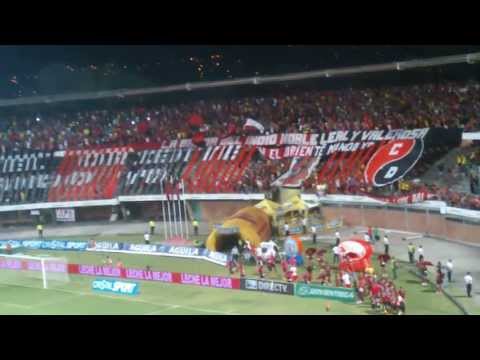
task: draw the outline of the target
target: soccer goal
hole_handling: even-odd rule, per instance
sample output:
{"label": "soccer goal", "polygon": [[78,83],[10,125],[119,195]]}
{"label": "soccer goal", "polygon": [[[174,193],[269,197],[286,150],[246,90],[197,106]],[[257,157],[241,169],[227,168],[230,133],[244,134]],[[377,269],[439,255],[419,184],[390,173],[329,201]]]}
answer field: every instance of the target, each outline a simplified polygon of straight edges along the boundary
{"label": "soccer goal", "polygon": [[0,254],[0,283],[12,285],[35,287],[41,287],[45,289],[64,284],[69,282],[68,264],[65,258],[51,257],[31,256],[16,254],[18,255],[8,255]]}

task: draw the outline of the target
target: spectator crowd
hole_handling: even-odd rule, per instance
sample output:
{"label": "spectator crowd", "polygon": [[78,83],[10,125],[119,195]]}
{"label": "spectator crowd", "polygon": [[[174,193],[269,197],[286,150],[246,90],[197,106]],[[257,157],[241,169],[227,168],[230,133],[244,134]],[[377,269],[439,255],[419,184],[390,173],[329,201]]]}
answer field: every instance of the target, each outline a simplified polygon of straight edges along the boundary
{"label": "spectator crowd", "polygon": [[[269,96],[193,101],[188,103],[166,104],[150,107],[134,107],[126,109],[104,109],[70,113],[65,112],[6,117],[0,124],[0,154],[27,149],[36,150],[54,150],[77,149],[100,145],[117,146],[145,143],[157,143],[169,140],[192,138],[197,130],[191,127],[188,120],[194,115],[202,118],[204,136],[224,137],[234,135],[245,135],[246,131],[243,126],[248,118],[254,119],[264,124],[266,133],[318,133],[338,130],[383,129],[437,127],[454,128],[460,127],[467,131],[480,130],[480,84],[475,82],[463,83],[448,83],[395,87],[355,89],[351,88],[335,91],[299,90],[272,90]],[[272,161],[261,159],[253,159],[245,174],[235,187],[237,192],[270,191],[272,182],[288,169],[290,160]],[[447,200],[449,204],[480,209],[480,200],[470,194],[455,193],[447,189],[425,184],[415,185],[411,187],[422,186],[434,191],[440,199]],[[351,176],[346,179],[336,179],[327,191],[357,194],[370,191],[359,176]],[[304,191],[314,191],[318,185],[314,174],[303,183]],[[471,174],[472,189],[478,186],[478,174]],[[402,192],[401,188],[389,190]]]}
{"label": "spectator crowd", "polygon": [[205,136],[241,135],[246,118],[252,118],[267,124],[266,132],[317,133],[337,130],[414,128],[433,127],[462,127],[466,130],[480,129],[480,83],[445,83],[438,85],[423,85],[367,89],[346,89],[337,91],[287,90],[264,97],[249,97],[225,100],[194,101],[175,105],[161,105],[149,108],[135,107],[130,109],[85,111],[72,113],[38,114],[27,117],[13,117],[1,119],[0,153],[15,149],[39,149],[44,150],[88,147],[94,145],[124,145],[133,143],[156,142],[181,138],[189,138],[194,135],[186,120],[193,114],[198,114],[206,121]]}

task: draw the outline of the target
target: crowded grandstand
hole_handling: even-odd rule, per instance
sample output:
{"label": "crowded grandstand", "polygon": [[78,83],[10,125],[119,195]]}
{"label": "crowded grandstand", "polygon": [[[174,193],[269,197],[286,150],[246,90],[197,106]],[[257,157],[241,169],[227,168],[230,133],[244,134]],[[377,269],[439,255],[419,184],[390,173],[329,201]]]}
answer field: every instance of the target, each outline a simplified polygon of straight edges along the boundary
{"label": "crowded grandstand", "polygon": [[[271,134],[314,134],[341,131],[358,131],[427,128],[460,129],[465,132],[478,130],[480,126],[480,84],[476,82],[446,83],[372,89],[348,89],[336,91],[295,91],[281,92],[265,97],[251,97],[222,100],[193,101],[185,103],[149,107],[135,106],[125,109],[97,109],[81,112],[63,112],[31,113],[22,117],[13,115],[3,120],[0,144],[2,158],[7,159],[10,155],[39,152],[50,153],[58,151],[136,146],[145,148],[168,145],[175,140],[190,140],[198,145],[205,144],[205,139],[217,139],[211,146],[225,143],[224,139],[245,137],[260,134],[267,136]],[[418,181],[390,190],[390,194],[398,194],[425,188],[434,193],[436,197],[453,205],[480,210],[480,199],[473,195],[478,193],[478,171],[469,171],[479,165],[479,149],[473,145],[460,150],[462,159],[446,168],[439,163],[440,170],[444,169],[444,177],[458,179],[463,176],[469,179],[471,192],[451,191],[449,184]],[[256,152],[235,183],[216,187],[193,187],[189,190],[194,193],[235,192],[249,193],[271,191],[273,182],[290,166],[292,158],[268,159]],[[18,173],[7,169],[4,159],[1,180],[4,185],[0,202],[5,204],[38,202],[46,198],[46,191],[35,192],[32,177],[39,174],[27,168]],[[321,178],[313,171],[300,183],[304,191],[313,192],[319,184],[328,183],[328,193],[345,193],[352,194],[369,193],[373,190],[360,173],[349,176]],[[406,178],[419,179],[434,162],[441,159],[454,145],[440,143],[427,150],[422,161]],[[155,187],[155,181],[147,186],[139,181],[136,186],[120,186],[119,194],[159,193],[159,186]],[[50,165],[51,172],[41,184],[53,183],[54,165]],[[102,198],[92,194],[80,196],[79,200]],[[249,121],[257,126],[248,126]],[[147,170],[141,164],[140,170]]]}
{"label": "crowded grandstand", "polygon": [[[339,313],[408,314],[406,296],[416,298],[420,289],[411,284],[429,285],[446,296],[429,309],[430,298],[413,309],[413,313],[468,313],[444,288],[451,282],[452,265],[438,265],[432,274],[433,256],[424,256],[422,245],[437,237],[475,246],[480,206],[480,83],[478,77],[410,80],[403,83],[371,80],[343,85],[316,85],[318,75],[302,75],[306,81],[284,81],[273,85],[255,76],[251,88],[192,94],[190,84],[186,84],[187,95],[143,89],[148,96],[124,96],[128,91],[56,102],[53,95],[49,101],[32,100],[25,106],[10,100],[1,105],[0,138],[0,223],[2,227],[0,266],[0,281],[11,281],[8,271],[23,270],[37,274],[46,290],[56,281],[64,291],[83,296],[89,275],[99,277],[91,284],[93,291],[117,291],[110,278],[128,287],[128,280],[158,282],[266,292],[326,299],[320,311],[302,303],[291,303],[294,313],[330,312],[335,306]],[[190,313],[251,313],[241,305],[242,297],[222,303],[219,310],[183,303],[157,303],[157,285],[170,292],[166,284],[137,283],[130,283],[132,295],[139,295],[137,288],[146,286],[152,310],[138,313],[157,313],[159,308]],[[286,312],[289,305],[275,299],[273,311]],[[33,306],[25,305],[24,311],[42,311]],[[73,230],[63,224],[72,222],[80,225]],[[269,312],[262,304],[253,313]],[[470,271],[465,279],[469,298]],[[470,64],[473,54],[467,54],[463,62]],[[44,255],[48,250],[56,254],[54,259]],[[209,274],[193,275],[194,268]],[[217,299],[208,293],[209,304]],[[191,260],[209,262],[199,266]],[[26,288],[37,282],[28,280]]]}

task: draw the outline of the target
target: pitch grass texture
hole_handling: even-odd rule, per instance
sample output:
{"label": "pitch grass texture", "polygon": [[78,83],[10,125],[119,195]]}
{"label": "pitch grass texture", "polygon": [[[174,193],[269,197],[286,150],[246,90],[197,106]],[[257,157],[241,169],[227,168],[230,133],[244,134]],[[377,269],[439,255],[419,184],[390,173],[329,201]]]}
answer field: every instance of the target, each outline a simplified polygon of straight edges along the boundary
{"label": "pitch grass texture", "polygon": [[[59,284],[48,290],[41,289],[41,281],[32,279],[18,281],[0,276],[0,314],[78,314],[179,315],[270,315],[359,315],[380,314],[371,310],[369,304],[356,305],[320,299],[308,299],[291,296],[246,291],[206,288],[191,285],[168,284],[145,281],[140,281],[140,295],[133,297],[117,295],[107,295],[92,292],[91,283],[95,277],[71,275],[69,284]],[[407,268],[401,268],[398,272],[397,286],[403,286],[407,292],[407,313],[415,315],[461,315],[459,309],[444,296],[436,293],[432,287],[422,287],[416,277],[408,273]],[[115,263],[119,260],[127,267],[145,268],[148,264],[153,270],[185,272],[228,276],[228,272],[224,267],[203,261],[155,256],[109,253]],[[58,257],[65,257],[70,263],[101,264],[107,254],[103,253],[89,253],[34,250],[24,252],[30,255],[52,255]],[[97,237],[97,241],[123,241],[134,242],[133,236],[110,235]],[[256,277],[254,265],[247,267],[247,276]],[[274,272],[267,275],[269,279],[280,279],[281,275]],[[327,303],[330,303],[330,310],[326,311]],[[139,234],[136,242],[142,242]],[[74,239],[84,240],[81,236]]]}

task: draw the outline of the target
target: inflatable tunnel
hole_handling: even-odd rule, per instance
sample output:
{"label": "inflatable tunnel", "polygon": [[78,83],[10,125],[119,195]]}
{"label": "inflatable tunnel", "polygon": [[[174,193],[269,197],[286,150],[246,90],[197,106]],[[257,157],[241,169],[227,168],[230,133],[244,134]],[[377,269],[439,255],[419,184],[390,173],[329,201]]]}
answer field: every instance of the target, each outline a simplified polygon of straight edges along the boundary
{"label": "inflatable tunnel", "polygon": [[222,224],[222,228],[229,228],[237,230],[235,234],[224,235],[216,229],[210,234],[206,242],[206,247],[212,251],[226,251],[231,249],[239,240],[248,241],[253,246],[257,246],[263,241],[268,241],[271,237],[271,226],[269,216],[263,211],[253,206],[241,209],[229,218]]}

